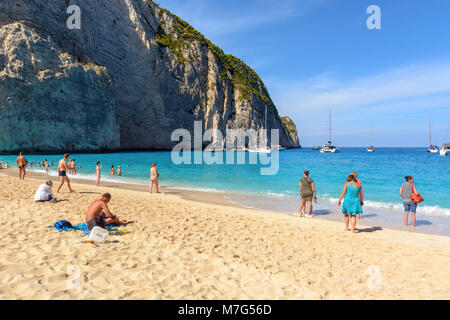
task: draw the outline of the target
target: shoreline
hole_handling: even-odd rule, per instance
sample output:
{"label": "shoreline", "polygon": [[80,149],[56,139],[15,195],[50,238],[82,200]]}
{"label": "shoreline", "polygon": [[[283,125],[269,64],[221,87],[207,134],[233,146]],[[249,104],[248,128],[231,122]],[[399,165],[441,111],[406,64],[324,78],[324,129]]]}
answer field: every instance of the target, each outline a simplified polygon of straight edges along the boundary
{"label": "shoreline", "polygon": [[[243,193],[239,193],[235,194],[227,191],[219,192],[213,192],[184,188],[169,187],[160,185],[160,192],[169,195],[175,195],[180,197],[181,199],[200,203],[257,211],[262,211],[280,215],[293,217],[293,212],[280,210],[276,210],[262,206],[247,206],[235,198],[250,196]],[[406,228],[401,224],[401,219],[404,214],[391,209],[384,209],[386,213],[399,216],[399,225],[387,221],[383,223],[366,217],[363,214],[360,222],[357,223],[357,229],[370,227],[373,228],[380,228],[404,232],[409,232],[450,237],[450,235],[437,232],[430,232],[415,230],[411,230],[411,225]],[[127,182],[107,181],[101,181],[101,187],[130,190],[148,193],[148,185]],[[334,212],[329,210],[327,214],[320,213],[328,210],[318,210],[315,204],[316,209],[312,212],[316,211],[314,218],[343,224],[343,218],[339,211]],[[48,179],[54,181],[54,192],[56,192],[56,188],[59,183],[59,178],[56,176],[50,176],[46,177],[45,173],[32,170],[28,170],[26,178],[44,181]],[[78,178],[70,175],[71,183],[86,185],[95,187],[95,181],[90,179]],[[3,172],[6,175],[17,178],[17,168],[0,169],[0,176]],[[264,197],[254,196],[263,199]],[[366,213],[369,218],[371,215]]]}
{"label": "shoreline", "polygon": [[[0,213],[4,217],[0,232],[5,235],[0,252],[0,298],[7,299],[250,299],[450,299],[450,270],[444,267],[450,263],[450,237],[393,230],[360,225],[360,233],[354,234],[343,230],[343,223],[322,219],[299,219],[282,213],[231,206],[225,202],[219,204],[206,202],[204,194],[200,192],[202,202],[183,198],[182,193],[148,194],[143,187],[124,188],[116,183],[96,187],[93,182],[73,181],[74,193],[68,193],[66,185],[56,197],[64,201],[56,203],[35,203],[33,199],[34,191],[43,180],[40,174],[20,182],[18,177],[0,170],[0,182],[4,187],[0,189]],[[129,222],[124,228],[131,233],[121,236],[110,236],[104,244],[82,244],[81,232],[59,232],[49,227],[57,220],[68,220],[74,223],[82,222],[88,205],[103,192],[112,192],[111,211]],[[371,273],[374,268],[380,272],[380,287],[372,287]],[[70,270],[78,270],[81,278],[79,288],[68,287],[75,274]]]}

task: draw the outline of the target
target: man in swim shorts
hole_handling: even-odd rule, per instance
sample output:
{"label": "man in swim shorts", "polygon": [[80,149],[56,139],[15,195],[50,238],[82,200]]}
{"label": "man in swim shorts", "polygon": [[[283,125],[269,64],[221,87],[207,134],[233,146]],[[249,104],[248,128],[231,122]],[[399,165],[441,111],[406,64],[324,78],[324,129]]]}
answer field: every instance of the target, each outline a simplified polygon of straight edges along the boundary
{"label": "man in swim shorts", "polygon": [[16,160],[17,165],[19,170],[19,178],[20,180],[24,180],[26,174],[26,170],[27,160],[24,158],[23,153],[24,152],[20,152],[18,157]]}
{"label": "man in swim shorts", "polygon": [[111,196],[108,192],[102,195],[101,199],[95,200],[89,207],[86,214],[86,218],[85,218],[88,229],[91,230],[96,226],[98,226],[105,229],[108,224],[114,223],[118,225],[121,223],[117,216],[113,215],[110,211],[107,205],[111,200]]}
{"label": "man in swim shorts", "polygon": [[60,178],[60,185],[58,186],[57,193],[59,193],[60,189],[66,181],[70,192],[74,192],[71,188],[70,184],[70,180],[67,176],[67,170],[68,170],[66,161],[69,157],[69,154],[65,154],[63,159],[60,160],[58,166],[57,171],[58,169],[58,174]]}

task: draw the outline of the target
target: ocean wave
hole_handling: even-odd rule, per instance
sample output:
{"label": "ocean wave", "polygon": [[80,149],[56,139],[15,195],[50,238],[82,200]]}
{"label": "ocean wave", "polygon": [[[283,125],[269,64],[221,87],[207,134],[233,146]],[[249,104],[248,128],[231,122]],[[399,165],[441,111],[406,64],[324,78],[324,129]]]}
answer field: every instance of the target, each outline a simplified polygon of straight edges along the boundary
{"label": "ocean wave", "polygon": [[[385,202],[365,200],[364,203],[364,208],[379,209],[394,211],[403,211],[403,204],[401,203]],[[450,208],[443,208],[439,206],[434,206],[420,205],[419,203],[417,210],[418,213],[426,215],[441,216],[446,216],[450,217]],[[337,198],[329,198],[328,201],[333,204],[337,204],[339,199]]]}

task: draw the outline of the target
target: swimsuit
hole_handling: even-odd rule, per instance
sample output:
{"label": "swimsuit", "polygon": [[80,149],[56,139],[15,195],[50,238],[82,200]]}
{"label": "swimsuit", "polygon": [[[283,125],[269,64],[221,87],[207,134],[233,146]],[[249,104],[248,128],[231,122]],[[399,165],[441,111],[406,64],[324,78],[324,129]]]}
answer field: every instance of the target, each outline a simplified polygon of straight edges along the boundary
{"label": "swimsuit", "polygon": [[59,176],[63,177],[66,176],[66,171],[59,171]]}
{"label": "swimsuit", "polygon": [[86,223],[89,230],[92,230],[95,226],[99,226],[100,227],[106,229],[106,223],[105,218],[103,214],[100,214],[100,215],[93,219],[94,220],[89,221]]}

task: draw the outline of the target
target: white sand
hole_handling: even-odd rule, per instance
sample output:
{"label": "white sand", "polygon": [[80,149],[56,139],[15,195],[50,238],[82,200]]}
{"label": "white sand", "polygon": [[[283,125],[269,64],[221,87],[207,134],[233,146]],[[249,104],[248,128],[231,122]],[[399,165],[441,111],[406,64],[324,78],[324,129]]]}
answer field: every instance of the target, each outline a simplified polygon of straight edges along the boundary
{"label": "white sand", "polygon": [[[32,201],[36,189],[42,181],[29,179],[21,183],[18,178],[5,175],[0,170],[0,207],[2,244],[0,248],[0,299],[450,299],[450,238],[432,235],[390,230],[367,232],[371,229],[360,225],[364,232],[353,234],[343,230],[343,223],[317,219],[297,218],[275,213],[189,201],[174,195],[151,195],[140,191],[74,184],[75,194],[69,194],[65,186],[58,198],[69,200],[58,203],[36,203]],[[82,244],[81,232],[60,232],[48,227],[58,220],[66,219],[75,224],[83,222],[87,206],[103,192],[110,192],[113,196],[110,207],[119,217],[134,222],[121,229],[131,230],[131,234],[109,237],[107,244]],[[79,270],[79,285],[74,280]],[[379,269],[379,277],[373,274]]]}

